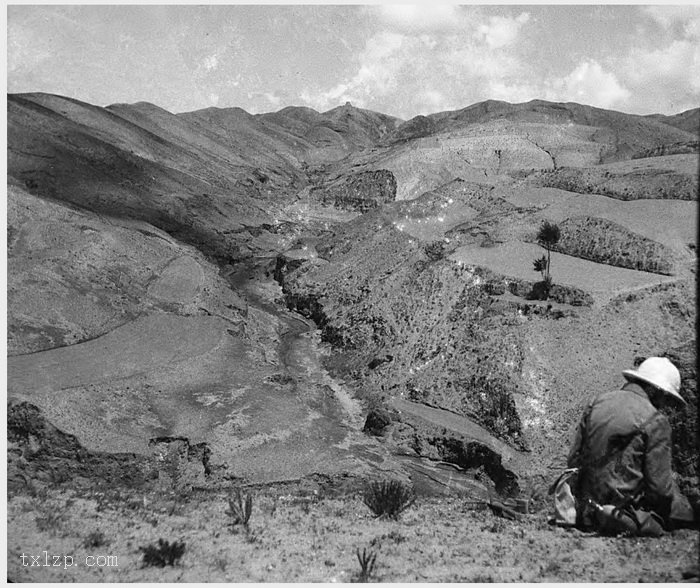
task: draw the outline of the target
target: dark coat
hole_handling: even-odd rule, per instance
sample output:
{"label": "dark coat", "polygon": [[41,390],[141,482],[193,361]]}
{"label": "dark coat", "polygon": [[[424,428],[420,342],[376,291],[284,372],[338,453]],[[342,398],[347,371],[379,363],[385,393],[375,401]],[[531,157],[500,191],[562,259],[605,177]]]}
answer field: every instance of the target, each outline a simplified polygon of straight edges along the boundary
{"label": "dark coat", "polygon": [[633,383],[627,383],[622,389],[604,393],[596,397],[586,408],[579,424],[575,439],[568,458],[568,467],[579,467],[579,474],[575,493],[579,499],[590,498],[599,503],[617,506],[629,505],[655,512],[667,522],[671,516],[674,500],[688,502],[678,491],[673,482],[671,464],[671,427],[668,419],[652,405],[642,387]]}

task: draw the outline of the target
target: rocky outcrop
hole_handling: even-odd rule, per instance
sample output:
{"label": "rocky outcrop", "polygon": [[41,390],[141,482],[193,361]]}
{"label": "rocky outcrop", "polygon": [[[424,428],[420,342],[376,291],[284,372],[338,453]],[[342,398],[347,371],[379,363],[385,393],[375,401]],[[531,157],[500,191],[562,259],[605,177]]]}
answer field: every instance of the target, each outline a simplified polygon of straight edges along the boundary
{"label": "rocky outcrop", "polygon": [[384,169],[369,171],[343,177],[330,183],[312,188],[311,194],[320,198],[324,204],[331,205],[346,210],[364,212],[394,201],[396,197],[397,184],[393,173]]}
{"label": "rocky outcrop", "polygon": [[561,237],[554,249],[565,254],[619,267],[668,275],[673,274],[673,254],[661,244],[631,231],[616,223],[602,218],[588,217],[576,217],[567,219],[560,223]]}
{"label": "rocky outcrop", "polygon": [[60,484],[66,482],[79,485],[81,478],[124,486],[140,486],[147,482],[149,469],[146,458],[135,454],[92,452],[84,448],[75,436],[62,431],[49,422],[37,406],[25,401],[10,401],[7,408],[8,462],[8,489],[18,488],[33,483]]}
{"label": "rocky outcrop", "polygon": [[483,444],[454,437],[429,437],[426,442],[434,445],[443,461],[447,461],[455,464],[466,470],[482,469],[493,482],[497,493],[504,495],[517,495],[519,491],[517,476],[511,471],[503,467],[500,455]]}
{"label": "rocky outcrop", "polygon": [[414,454],[438,463],[451,464],[484,486],[489,494],[495,493],[508,496],[516,496],[521,490],[520,481],[521,475],[524,471],[522,455],[506,447],[503,452],[499,452],[498,441],[474,438],[402,412],[399,422],[393,423],[385,435],[395,447],[397,453],[405,455]]}
{"label": "rocky outcrop", "polygon": [[385,429],[390,425],[393,419],[391,414],[387,409],[378,408],[370,411],[367,416],[364,424],[363,431],[372,435],[379,436],[383,434]]}
{"label": "rocky outcrop", "polygon": [[26,401],[10,401],[8,409],[8,479],[10,487],[19,488],[27,484],[42,484],[80,483],[81,478],[86,484],[103,483],[124,487],[140,487],[154,483],[157,489],[168,492],[188,490],[195,486],[204,486],[211,471],[209,460],[211,451],[206,443],[192,444],[186,437],[160,437],[149,440],[152,456],[128,453],[111,453],[87,450],[75,436],[64,432],[49,422],[40,408]]}
{"label": "rocky outcrop", "polygon": [[155,468],[158,474],[158,481],[161,489],[168,490],[172,489],[179,490],[190,489],[194,486],[203,486],[206,482],[206,477],[211,473],[209,462],[211,451],[206,443],[193,444],[185,437],[167,437],[150,438],[149,443]]}

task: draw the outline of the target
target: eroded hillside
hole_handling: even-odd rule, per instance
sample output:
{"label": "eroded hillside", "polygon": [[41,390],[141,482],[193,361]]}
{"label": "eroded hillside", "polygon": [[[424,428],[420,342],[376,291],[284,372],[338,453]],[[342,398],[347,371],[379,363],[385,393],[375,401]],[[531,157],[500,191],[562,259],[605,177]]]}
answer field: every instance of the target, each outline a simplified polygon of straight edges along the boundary
{"label": "eroded hillside", "polygon": [[[80,474],[81,484],[115,483],[130,458],[135,467],[132,487],[181,492],[246,484],[293,483],[350,492],[365,480],[388,475],[409,482],[427,494],[528,495],[535,504],[563,459],[580,411],[592,394],[620,384],[620,371],[651,354],[670,354],[681,366],[689,409],[674,414],[676,465],[684,490],[699,495],[691,412],[696,409],[695,364],[697,189],[697,135],[685,129],[692,112],[675,121],[538,101],[516,105],[492,102],[404,121],[347,105],[322,113],[301,107],[255,116],[238,109],[212,109],[176,115],[146,103],[101,108],[58,96],[35,94],[8,97],[8,392],[12,424],[9,487],[18,494],[53,481],[56,464]],[[546,300],[533,261],[544,253],[535,236],[543,220],[559,224],[562,237],[551,254],[553,286]],[[450,463],[460,474],[446,474],[434,464]],[[375,423],[362,432],[369,411]]]}

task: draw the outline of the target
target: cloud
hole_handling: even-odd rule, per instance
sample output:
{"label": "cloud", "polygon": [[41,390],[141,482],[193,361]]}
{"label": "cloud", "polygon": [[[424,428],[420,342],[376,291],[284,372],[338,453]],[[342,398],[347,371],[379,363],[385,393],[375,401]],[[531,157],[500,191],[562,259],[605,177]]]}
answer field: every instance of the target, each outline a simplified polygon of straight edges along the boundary
{"label": "cloud", "polygon": [[350,79],[340,83],[326,91],[318,93],[313,93],[307,90],[301,93],[301,99],[318,110],[325,110],[338,104],[350,101],[361,107],[365,106],[369,97],[375,95],[386,95],[396,88],[397,74],[406,63],[407,56],[412,52],[401,52],[405,44],[417,42],[401,34],[390,32],[382,32],[369,39],[358,59],[360,65],[355,75]]}
{"label": "cloud", "polygon": [[663,48],[648,50],[633,50],[625,60],[623,64],[626,77],[634,84],[645,84],[655,80],[661,83],[685,86],[694,91],[700,91],[700,45],[688,40],[678,40]]}
{"label": "cloud", "polygon": [[30,28],[14,22],[8,22],[7,33],[7,64],[8,74],[28,72],[38,69],[39,65],[53,57],[54,53],[51,49],[50,45],[42,35]]}
{"label": "cloud", "polygon": [[680,26],[685,29],[686,35],[693,35],[697,38],[700,33],[698,29],[698,23],[700,20],[700,7],[692,5],[665,6],[649,6],[642,8],[645,13],[663,27],[669,29]]}
{"label": "cloud", "polygon": [[263,97],[274,107],[276,108],[280,106],[282,101],[281,97],[272,92],[265,92],[267,93],[263,93]]}
{"label": "cloud", "polygon": [[483,39],[486,43],[492,49],[505,46],[514,42],[518,36],[521,27],[527,23],[529,19],[529,14],[524,12],[515,18],[498,16],[493,16],[489,18],[488,22],[480,25],[477,31],[477,36]]}
{"label": "cloud", "polygon": [[614,61],[619,77],[632,93],[629,103],[631,111],[647,114],[656,112],[672,114],[695,107],[700,103],[700,6],[650,6],[643,8],[643,13],[663,29],[664,35],[654,38],[654,43],[643,43],[645,36],[625,54]]}
{"label": "cloud", "polygon": [[611,108],[618,106],[630,97],[630,91],[621,84],[614,73],[604,70],[600,64],[593,60],[588,60],[581,63],[569,74],[563,78],[555,79],[547,81],[546,99],[556,101],[572,101],[603,108]]}
{"label": "cloud", "polygon": [[204,66],[207,71],[216,70],[218,67],[218,56],[215,54],[204,58],[203,63]]}
{"label": "cloud", "polygon": [[[391,104],[391,114],[407,118],[418,113],[426,114],[439,110],[456,109],[490,97],[494,88],[505,88],[531,68],[523,63],[517,53],[517,43],[521,30],[529,20],[529,14],[524,12],[510,17],[501,16],[488,18],[477,10],[466,11],[461,7],[440,5],[433,7],[406,5],[372,8],[388,26],[369,38],[357,58],[355,70],[330,88],[314,90],[308,87],[300,96],[307,105],[322,111],[348,101],[363,108],[387,108],[379,105]],[[408,32],[409,27],[418,28],[419,32]]]}
{"label": "cloud", "polygon": [[400,4],[396,5],[383,5],[371,8],[378,11],[379,19],[384,25],[395,29],[414,32],[421,31],[453,29],[460,26],[462,16],[459,6],[444,4]]}

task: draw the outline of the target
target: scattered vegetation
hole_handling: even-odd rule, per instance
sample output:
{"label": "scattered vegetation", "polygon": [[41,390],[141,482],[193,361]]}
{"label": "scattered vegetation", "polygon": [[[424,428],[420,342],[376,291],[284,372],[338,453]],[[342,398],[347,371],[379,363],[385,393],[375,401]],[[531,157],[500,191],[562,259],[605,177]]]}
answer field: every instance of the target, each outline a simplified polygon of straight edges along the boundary
{"label": "scattered vegetation", "polygon": [[34,519],[38,530],[43,532],[47,532],[53,535],[57,535],[67,518],[67,514],[61,505],[53,501],[48,501],[37,505],[38,512]]}
{"label": "scattered vegetation", "polygon": [[225,512],[230,518],[230,524],[235,527],[237,525],[242,525],[247,532],[249,528],[249,521],[252,513],[253,499],[253,495],[249,493],[242,494],[240,488],[236,488],[228,499],[229,509]]}
{"label": "scattered vegetation", "polygon": [[445,257],[445,245],[444,241],[433,241],[428,243],[424,247],[424,251],[429,260],[434,261],[439,261]]}
{"label": "scattered vegetation", "polygon": [[159,538],[158,545],[151,544],[145,547],[140,547],[139,550],[143,552],[143,567],[165,567],[166,565],[175,566],[184,555],[186,544],[181,541],[170,542]]}
{"label": "scattered vegetation", "polygon": [[397,519],[402,512],[412,505],[415,501],[415,494],[412,487],[410,487],[397,480],[388,480],[390,481],[370,482],[364,491],[363,500],[376,516]]}
{"label": "scattered vegetation", "polygon": [[356,553],[361,569],[358,576],[358,582],[363,583],[368,582],[375,568],[377,552],[363,548],[361,553],[358,547]]}

